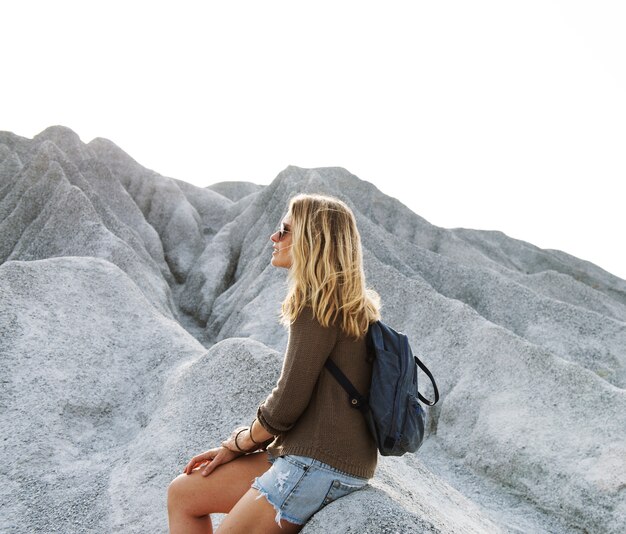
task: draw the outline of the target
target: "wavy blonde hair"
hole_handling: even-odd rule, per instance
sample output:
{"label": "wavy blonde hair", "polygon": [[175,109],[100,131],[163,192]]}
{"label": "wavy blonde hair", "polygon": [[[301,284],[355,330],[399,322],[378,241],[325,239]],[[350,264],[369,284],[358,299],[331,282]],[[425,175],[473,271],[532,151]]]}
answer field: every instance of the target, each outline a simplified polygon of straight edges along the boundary
{"label": "wavy blonde hair", "polygon": [[346,334],[358,339],[366,333],[370,323],[380,318],[380,297],[375,291],[366,287],[360,235],[357,229],[355,217],[349,207],[339,199],[323,195],[300,194],[290,199],[289,210],[292,220],[291,228],[292,246],[291,250],[292,264],[288,276],[288,293],[282,304],[281,322],[286,325],[292,323],[306,305],[311,306],[314,316],[325,328],[335,321]]}

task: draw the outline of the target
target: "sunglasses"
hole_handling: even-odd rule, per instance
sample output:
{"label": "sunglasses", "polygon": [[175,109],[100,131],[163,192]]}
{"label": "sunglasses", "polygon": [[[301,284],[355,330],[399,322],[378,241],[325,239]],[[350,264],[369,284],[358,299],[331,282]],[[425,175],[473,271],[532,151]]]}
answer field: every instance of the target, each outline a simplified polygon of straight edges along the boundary
{"label": "sunglasses", "polygon": [[290,233],[290,230],[285,229],[284,224],[281,223],[280,227],[278,231],[278,240],[281,241],[284,237],[286,233]]}

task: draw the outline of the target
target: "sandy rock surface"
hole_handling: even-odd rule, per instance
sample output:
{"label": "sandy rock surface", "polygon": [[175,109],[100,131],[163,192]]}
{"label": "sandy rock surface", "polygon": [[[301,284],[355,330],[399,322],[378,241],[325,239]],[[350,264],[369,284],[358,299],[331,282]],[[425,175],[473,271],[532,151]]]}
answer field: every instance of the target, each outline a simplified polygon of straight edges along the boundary
{"label": "sandy rock surface", "polygon": [[[438,228],[342,168],[303,169],[289,166],[268,186],[226,181],[203,189],[144,168],[107,139],[96,139],[86,145],[70,129],[52,126],[31,140],[0,131],[0,455],[0,532],[167,532],[166,488],[192,455],[219,443],[236,426],[249,423],[279,375],[287,334],[277,319],[285,287],[285,272],[272,267],[269,235],[275,231],[292,195],[301,192],[329,193],[345,200],[356,214],[363,242],[368,284],[382,294],[384,320],[409,335],[413,347],[436,376],[442,401],[428,413],[428,439],[416,455],[382,459],[369,487],[325,507],[304,528],[303,533],[490,532],[622,533],[626,516],[626,282],[588,262],[559,251],[541,249],[498,232]],[[421,388],[426,396],[433,394],[424,378]]]}

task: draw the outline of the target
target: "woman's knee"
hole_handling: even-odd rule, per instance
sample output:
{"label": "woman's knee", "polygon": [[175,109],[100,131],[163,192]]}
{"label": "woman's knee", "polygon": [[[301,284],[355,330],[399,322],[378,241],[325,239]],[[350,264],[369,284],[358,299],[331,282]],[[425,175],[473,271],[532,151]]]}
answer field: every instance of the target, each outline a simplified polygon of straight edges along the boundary
{"label": "woman's knee", "polygon": [[167,501],[169,509],[175,508],[182,511],[189,503],[192,492],[190,476],[192,475],[181,474],[171,481],[168,487],[167,494]]}
{"label": "woman's knee", "polygon": [[172,503],[178,499],[182,484],[179,480],[181,476],[181,474],[174,479],[170,482],[167,491],[167,499],[168,505]]}
{"label": "woman's knee", "polygon": [[182,474],[171,481],[168,487],[167,498],[168,509],[170,513],[174,512],[181,513],[192,516],[200,517],[213,512],[220,506],[218,489],[208,477],[204,477],[197,471],[190,475]]}

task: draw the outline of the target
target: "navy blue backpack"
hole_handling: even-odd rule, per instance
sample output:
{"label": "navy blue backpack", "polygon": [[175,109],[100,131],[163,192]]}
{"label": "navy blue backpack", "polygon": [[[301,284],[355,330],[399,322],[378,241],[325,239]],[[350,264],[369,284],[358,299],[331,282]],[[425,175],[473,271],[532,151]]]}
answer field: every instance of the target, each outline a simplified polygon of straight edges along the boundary
{"label": "navy blue backpack", "polygon": [[[379,452],[385,456],[400,456],[407,452],[415,452],[423,442],[424,434],[424,411],[417,399],[429,406],[435,405],[440,397],[432,374],[417,357],[413,355],[407,336],[394,330],[380,321],[370,324],[366,339],[369,358],[373,360],[372,377],[368,398],[360,394],[335,363],[328,359],[324,365],[348,393],[351,406],[362,411],[372,435],[376,440]],[[435,401],[429,401],[418,392],[417,373],[418,365],[433,383]]]}

